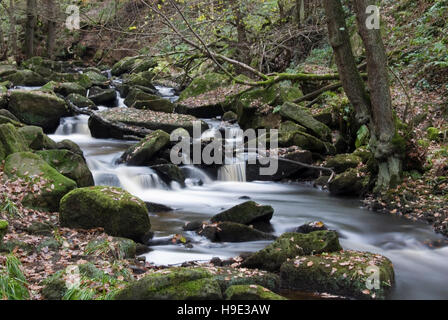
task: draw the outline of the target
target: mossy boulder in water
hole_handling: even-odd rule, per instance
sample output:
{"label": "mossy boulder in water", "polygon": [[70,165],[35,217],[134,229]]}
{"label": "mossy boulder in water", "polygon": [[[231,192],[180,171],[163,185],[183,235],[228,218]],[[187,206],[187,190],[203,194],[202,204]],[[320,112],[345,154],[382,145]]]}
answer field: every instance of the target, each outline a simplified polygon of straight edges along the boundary
{"label": "mossy boulder in water", "polygon": [[276,237],[268,233],[263,232],[246,225],[238,223],[230,222],[220,222],[215,224],[207,225],[203,226],[201,230],[197,230],[197,233],[206,237],[213,242],[240,242],[255,241],[270,240],[274,240]]}
{"label": "mossy boulder in water", "polygon": [[292,120],[296,122],[302,126],[306,128],[314,135],[320,139],[324,140],[328,140],[331,134],[331,129],[324,124],[316,120],[313,116],[308,109],[292,103],[287,102],[280,107],[280,113],[284,118]]}
{"label": "mossy boulder in water", "polygon": [[112,88],[108,88],[106,89],[95,86],[90,89],[89,93],[88,98],[92,101],[97,105],[101,105],[108,106],[110,107],[115,105],[117,97],[117,92]]}
{"label": "mossy boulder in water", "polygon": [[168,100],[152,94],[147,93],[139,89],[134,88],[131,89],[124,102],[128,107],[139,109],[150,110],[162,112],[171,113],[174,111],[175,106]]}
{"label": "mossy boulder in water", "polygon": [[4,77],[14,73],[17,71],[17,67],[15,65],[9,64],[1,64],[0,67],[0,79],[2,79]]}
{"label": "mossy boulder in water", "polygon": [[66,97],[67,101],[71,102],[74,105],[79,108],[86,108],[93,109],[97,109],[95,104],[93,101],[86,97],[82,95],[74,93],[72,93]]}
{"label": "mossy boulder in water", "polygon": [[42,127],[45,132],[53,132],[59,125],[61,118],[68,115],[68,108],[64,100],[51,93],[39,91],[16,90],[10,92],[10,98],[8,108],[20,121],[26,124]]}
{"label": "mossy boulder in water", "polygon": [[6,158],[4,169],[5,174],[11,179],[18,179],[16,178],[37,180],[41,186],[40,191],[32,194],[27,194],[23,200],[23,204],[28,207],[45,210],[52,212],[58,211],[60,199],[69,192],[77,187],[76,182],[64,176],[51,166],[38,155],[28,152],[19,152],[11,155]]}
{"label": "mossy boulder in water", "polygon": [[123,85],[126,95],[126,91],[129,91],[131,87],[132,88],[136,86],[141,87],[148,88],[152,90],[156,90],[153,84],[152,85],[152,81],[154,77],[154,73],[147,71],[144,72],[136,73],[130,75],[123,80]]}
{"label": "mossy boulder in water", "polygon": [[105,86],[108,84],[108,80],[107,77],[106,77],[100,73],[99,73],[92,70],[85,72],[84,75],[88,77],[94,86]]}
{"label": "mossy boulder in water", "polygon": [[92,174],[87,165],[83,157],[68,150],[46,150],[36,152],[50,165],[54,168],[60,173],[69,178],[73,180],[77,183],[78,187],[86,187],[94,185],[94,180]]}
{"label": "mossy boulder in water", "polygon": [[141,279],[130,284],[124,289],[119,292],[115,295],[115,300],[218,300],[222,299],[221,289],[218,282],[213,278],[213,274],[208,270],[204,268],[170,268],[150,273]]}
{"label": "mossy boulder in water", "polygon": [[93,85],[91,81],[86,75],[78,73],[53,73],[50,78],[51,81],[60,82],[60,83],[69,82],[75,82],[87,89],[91,87]]}
{"label": "mossy boulder in water", "polygon": [[151,169],[155,170],[164,181],[169,184],[173,181],[179,183],[183,188],[185,185],[185,176],[181,169],[177,166],[173,164],[159,164],[161,165],[157,165],[151,166]]}
{"label": "mossy boulder in water", "polygon": [[333,231],[318,231],[307,234],[291,233],[285,233],[267,247],[255,253],[243,262],[242,266],[250,268],[257,268],[270,271],[277,271],[284,262],[297,256],[316,254],[327,252],[333,252],[342,250],[339,241],[337,233]]}
{"label": "mossy boulder in water", "polygon": [[92,187],[76,189],[62,198],[60,205],[60,222],[61,226],[72,228],[92,229],[100,227],[104,228],[105,232],[113,236],[124,237],[140,242],[144,235],[149,232],[151,227],[147,209],[145,203],[122,189],[103,186]]}
{"label": "mossy boulder in water", "polygon": [[17,71],[13,73],[3,77],[2,81],[10,81],[16,86],[40,86],[44,85],[47,81],[40,75],[37,73],[30,70],[17,70]]}
{"label": "mossy boulder in water", "polygon": [[34,150],[40,150],[47,149],[45,150],[53,149],[57,149],[57,144],[43,132],[42,128],[35,126],[25,126],[17,130],[23,135],[28,146],[29,147]]}
{"label": "mossy boulder in water", "polygon": [[331,157],[326,160],[326,167],[333,168],[334,171],[339,174],[351,168],[356,168],[361,162],[362,164],[362,159],[359,157],[355,155],[351,154],[340,154],[335,156]]}
{"label": "mossy boulder in water", "polygon": [[59,94],[63,96],[67,96],[71,94],[79,94],[85,96],[87,92],[87,89],[75,82],[70,82],[58,83],[54,81],[51,81],[42,87],[40,90],[45,91],[52,91]]}
{"label": "mossy boulder in water", "polygon": [[327,293],[360,299],[385,299],[391,290],[394,283],[394,272],[392,262],[382,255],[365,252],[351,251],[341,251],[332,253],[320,254],[312,256],[300,257],[296,257],[285,263],[281,266],[280,273],[283,286],[289,289],[304,291]]}
{"label": "mossy boulder in water", "polygon": [[232,222],[249,225],[258,222],[269,222],[273,216],[274,210],[271,206],[267,205],[261,205],[253,201],[247,201],[222,212],[216,215],[211,218],[211,222]]}
{"label": "mossy boulder in water", "polygon": [[116,63],[113,67],[111,71],[112,75],[119,76],[125,73],[138,72],[142,72],[147,71],[157,66],[157,62],[153,59],[149,57],[139,56],[133,57],[126,57]]}
{"label": "mossy boulder in water", "polygon": [[233,285],[226,290],[224,294],[226,300],[287,300],[287,299],[261,286],[257,285]]}
{"label": "mossy boulder in water", "polygon": [[329,187],[330,193],[337,196],[359,196],[366,192],[368,187],[370,177],[369,175],[365,175],[357,169],[350,169],[338,175],[330,182]]}
{"label": "mossy boulder in water", "polygon": [[149,163],[156,154],[166,146],[167,146],[170,141],[170,136],[165,132],[161,130],[157,130],[147,136],[141,141],[135,145],[129,148],[121,157],[120,162],[124,162],[129,165],[136,166],[144,165]]}
{"label": "mossy boulder in water", "polygon": [[2,242],[3,238],[6,234],[8,230],[9,225],[7,221],[5,220],[0,220],[0,245]]}
{"label": "mossy boulder in water", "polygon": [[84,154],[81,148],[74,142],[68,139],[64,139],[56,144],[56,148],[54,149],[63,149],[68,150],[80,156],[84,159]]}
{"label": "mossy boulder in water", "polygon": [[0,124],[0,161],[5,159],[9,155],[17,152],[28,151],[28,147],[24,137],[11,123]]}

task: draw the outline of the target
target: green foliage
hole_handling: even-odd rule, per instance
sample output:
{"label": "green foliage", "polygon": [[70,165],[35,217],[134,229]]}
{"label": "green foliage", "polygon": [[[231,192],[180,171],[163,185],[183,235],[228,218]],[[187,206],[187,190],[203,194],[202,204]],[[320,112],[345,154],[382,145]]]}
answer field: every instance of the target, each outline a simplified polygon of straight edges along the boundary
{"label": "green foliage", "polygon": [[22,217],[22,215],[16,204],[8,197],[6,193],[4,193],[3,196],[3,201],[2,205],[0,209],[0,212],[5,213],[6,213],[12,217]]}
{"label": "green foliage", "polygon": [[11,254],[7,256],[6,262],[4,268],[0,267],[0,298],[11,300],[26,300],[30,298],[29,292],[27,288],[27,282],[25,277],[21,269],[21,262],[13,255]]}

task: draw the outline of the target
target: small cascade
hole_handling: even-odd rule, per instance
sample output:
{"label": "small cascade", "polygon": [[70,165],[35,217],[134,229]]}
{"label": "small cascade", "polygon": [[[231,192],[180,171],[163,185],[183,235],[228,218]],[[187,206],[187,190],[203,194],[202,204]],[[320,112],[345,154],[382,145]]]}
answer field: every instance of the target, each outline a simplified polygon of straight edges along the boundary
{"label": "small cascade", "polygon": [[84,115],[77,115],[77,116],[66,118],[61,119],[61,122],[55,133],[57,135],[65,136],[78,134],[79,135],[90,135],[90,131],[88,125],[88,117],[90,116]]}
{"label": "small cascade", "polygon": [[245,182],[246,182],[246,162],[239,162],[238,163],[228,164],[224,165],[218,169],[218,180],[221,181]]}
{"label": "small cascade", "polygon": [[181,168],[186,178],[185,182],[187,186],[196,186],[206,184],[211,184],[213,181],[204,171],[198,168],[191,165],[189,165]]}

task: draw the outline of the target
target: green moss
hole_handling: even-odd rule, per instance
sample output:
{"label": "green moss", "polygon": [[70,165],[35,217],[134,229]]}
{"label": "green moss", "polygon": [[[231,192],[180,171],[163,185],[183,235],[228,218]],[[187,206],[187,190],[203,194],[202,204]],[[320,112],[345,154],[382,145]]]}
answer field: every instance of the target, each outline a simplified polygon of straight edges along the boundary
{"label": "green moss", "polygon": [[30,70],[17,70],[16,72],[9,75],[3,77],[2,81],[10,81],[16,86],[41,86],[45,84],[46,82],[44,78],[40,75]]}
{"label": "green moss", "polygon": [[23,135],[28,146],[29,147],[34,150],[50,149],[54,149],[57,147],[55,142],[46,135],[45,135],[41,127],[33,126],[25,126],[17,130]]}
{"label": "green moss", "polygon": [[43,186],[39,193],[31,194],[27,194],[23,200],[23,204],[28,207],[51,211],[54,212],[59,210],[59,201],[63,196],[76,187],[76,182],[62,175],[52,167],[39,156],[28,152],[19,152],[8,156],[5,162],[4,171],[7,176],[12,179],[20,178],[25,179],[39,179]]}
{"label": "green moss", "polygon": [[0,245],[2,242],[3,238],[6,234],[8,230],[9,224],[6,220],[0,220]]}
{"label": "green moss", "polygon": [[73,180],[77,183],[78,187],[86,187],[94,185],[94,181],[93,176],[86,163],[83,157],[68,150],[46,150],[37,152],[46,162],[54,168],[60,173],[69,178]]}
{"label": "green moss", "polygon": [[29,150],[25,139],[21,133],[17,130],[13,124],[7,123],[0,125],[0,160],[4,160],[8,155],[18,152],[27,151]]}
{"label": "green moss", "polygon": [[229,85],[230,82],[227,76],[221,74],[215,73],[208,73],[194,79],[188,87],[182,92],[178,101],[182,101],[186,99],[191,97],[195,97],[212,90]]}
{"label": "green moss", "polygon": [[123,155],[121,159],[129,165],[143,165],[150,161],[153,157],[156,154],[166,146],[167,146],[170,141],[170,135],[162,130],[157,130],[148,135],[137,144],[129,148]]}
{"label": "green moss", "polygon": [[[393,266],[390,260],[383,256],[367,252],[347,251],[303,257],[297,257],[283,264],[280,270],[281,279],[283,284],[290,289],[314,292],[323,292],[361,299],[385,299],[390,291],[394,282],[394,273]],[[367,289],[367,283],[372,283],[368,278],[373,274],[374,268],[378,268],[379,274],[379,289]]]}
{"label": "green moss", "polygon": [[224,294],[227,300],[287,300],[287,299],[261,286],[257,285],[233,285],[226,290]]}
{"label": "green moss", "polygon": [[429,127],[427,130],[427,136],[429,140],[434,141],[439,141],[441,133],[439,129],[433,127]]}
{"label": "green moss", "polygon": [[89,108],[93,109],[96,107],[94,102],[92,101],[88,98],[82,95],[74,93],[70,94],[65,98],[79,108]]}
{"label": "green moss", "polygon": [[89,78],[93,85],[103,85],[108,82],[108,81],[107,77],[106,77],[100,73],[93,71],[88,71],[83,74]]}
{"label": "green moss", "polygon": [[330,252],[342,250],[341,246],[340,246],[337,233],[333,231],[318,231],[307,234],[291,233],[285,233],[267,247],[255,253],[243,262],[242,266],[252,268],[258,268],[270,271],[275,271],[279,269],[282,263],[297,256],[317,254],[324,252]]}
{"label": "green moss", "polygon": [[359,196],[366,192],[368,187],[368,184],[370,177],[369,175],[363,176],[360,173],[358,169],[352,168],[338,175],[330,182],[329,187],[330,193],[337,196]]}
{"label": "green moss", "polygon": [[351,154],[341,154],[331,157],[326,160],[326,167],[333,168],[333,170],[337,173],[341,173],[351,168],[356,168],[361,162],[362,164],[362,159],[359,157],[355,155]]}
{"label": "green moss", "polygon": [[151,226],[149,220],[148,211],[144,202],[125,191],[119,188],[108,187],[104,186],[91,187],[76,189],[69,193],[61,199],[59,220],[61,225],[67,227],[89,229],[101,227],[110,235],[128,238],[138,241],[149,231]]}
{"label": "green moss", "polygon": [[274,210],[271,206],[267,205],[261,205],[253,201],[247,201],[243,203],[233,207],[220,213],[216,215],[211,218],[211,222],[231,222],[249,225],[256,222],[268,222],[271,220]]}

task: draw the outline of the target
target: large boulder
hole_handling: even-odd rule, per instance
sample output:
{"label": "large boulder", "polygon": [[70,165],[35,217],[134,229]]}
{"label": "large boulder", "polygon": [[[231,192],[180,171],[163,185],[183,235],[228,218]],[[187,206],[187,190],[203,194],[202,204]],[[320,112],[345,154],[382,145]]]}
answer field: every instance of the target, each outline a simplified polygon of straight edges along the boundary
{"label": "large boulder", "polygon": [[120,158],[120,162],[125,163],[132,166],[139,166],[144,165],[149,163],[157,153],[169,144],[170,140],[170,136],[165,132],[161,130],[157,130],[148,135],[138,143],[135,145],[130,147]]}
{"label": "large boulder", "polygon": [[50,76],[49,80],[62,83],[67,82],[71,82],[71,83],[75,82],[87,89],[91,87],[93,85],[91,81],[86,75],[79,73],[54,73]]}
{"label": "large boulder", "polygon": [[218,300],[222,299],[222,293],[219,283],[213,278],[213,274],[208,270],[204,268],[172,268],[150,273],[141,279],[128,285],[126,288],[117,293],[114,300]]}
{"label": "large boulder", "polygon": [[97,108],[94,102],[88,98],[82,95],[74,93],[67,95],[66,100],[68,101],[78,108],[82,108],[97,109]]}
{"label": "large boulder", "polygon": [[69,178],[73,180],[77,183],[78,187],[88,187],[94,185],[94,180],[92,174],[87,165],[83,157],[79,155],[68,150],[46,150],[36,152],[50,165],[54,168],[60,173]]}
{"label": "large boulder", "polygon": [[243,203],[233,207],[220,213],[216,215],[211,218],[211,222],[231,222],[249,225],[254,223],[261,222],[269,222],[273,216],[274,210],[271,206],[267,205],[261,205],[253,201],[247,201]]}
{"label": "large boulder", "polygon": [[351,154],[338,154],[338,155],[331,157],[326,160],[326,167],[332,168],[337,174],[341,173],[351,168],[356,168],[361,162],[362,164],[362,159],[359,157],[355,155]]}
{"label": "large boulder", "polygon": [[15,65],[9,64],[1,64],[0,67],[0,79],[1,79],[6,76],[10,75],[16,72],[17,71],[17,67]]}
{"label": "large boulder", "polygon": [[149,167],[152,169],[156,171],[161,178],[165,183],[169,184],[172,182],[176,182],[181,185],[180,186],[184,187],[185,185],[185,176],[183,172],[177,165],[171,164],[159,164],[161,165],[156,165]]}
{"label": "large boulder", "polygon": [[103,186],[92,187],[76,189],[62,198],[60,204],[60,223],[62,227],[89,229],[101,227],[104,228],[105,232],[113,236],[129,238],[136,241],[140,241],[150,230],[151,226],[147,209],[145,203],[122,189]]}
{"label": "large boulder", "polygon": [[29,147],[34,150],[40,150],[47,149],[45,150],[53,149],[57,149],[57,144],[43,132],[42,128],[35,126],[25,126],[17,130],[23,135],[28,146]]}
{"label": "large boulder", "polygon": [[14,90],[9,93],[10,95],[8,110],[10,111],[22,122],[29,125],[41,126],[45,132],[53,132],[59,125],[61,117],[68,116],[69,111],[65,101],[53,94],[46,92],[38,91]]}
{"label": "large boulder", "polygon": [[40,86],[44,85],[47,81],[40,75],[37,73],[30,70],[17,70],[17,71],[13,73],[3,77],[3,81],[10,81],[16,86]]}
{"label": "large boulder", "polygon": [[272,243],[265,248],[255,253],[243,262],[242,266],[250,268],[257,268],[269,271],[278,271],[280,267],[287,259],[291,259],[300,256],[323,253],[324,252],[333,252],[342,250],[339,241],[337,233],[333,231],[316,231],[308,234],[290,233],[285,233]]}
{"label": "large boulder", "polygon": [[140,56],[136,56],[134,57],[126,57],[116,63],[113,67],[111,71],[112,75],[119,76],[125,73],[138,72],[142,72],[147,71],[157,66],[157,62],[150,57]]}
{"label": "large boulder", "polygon": [[124,102],[127,106],[138,109],[151,110],[160,112],[173,113],[175,106],[168,100],[152,94],[147,93],[139,89],[134,88],[131,89]]}
{"label": "large boulder", "polygon": [[58,211],[60,199],[69,192],[77,187],[76,182],[64,176],[51,166],[38,155],[28,152],[18,152],[7,157],[5,162],[4,171],[7,176],[12,179],[31,179],[38,187],[35,193],[25,195],[22,202],[25,206],[38,209],[45,210],[52,212]]}
{"label": "large boulder", "polygon": [[199,120],[193,116],[170,113],[157,112],[149,110],[140,110],[132,108],[114,108],[94,113],[89,120],[89,127],[93,137],[100,138],[112,138],[122,139],[131,136],[144,137],[154,130],[162,130],[169,133],[179,128],[183,128],[187,130],[191,136],[193,132],[193,122],[198,121],[202,132],[209,128],[205,122]]}
{"label": "large boulder", "polygon": [[90,70],[85,72],[84,71],[84,75],[88,77],[94,86],[106,86],[108,85],[108,81],[107,77],[106,77],[100,73],[96,72],[92,70]]}
{"label": "large boulder", "polygon": [[337,196],[359,196],[366,192],[369,184],[370,176],[364,173],[357,169],[350,169],[338,175],[329,183],[329,189],[331,194]]}
{"label": "large boulder", "polygon": [[9,155],[17,152],[28,151],[28,146],[26,141],[21,133],[10,123],[0,124],[0,161],[5,159]]}
{"label": "large boulder", "polygon": [[283,300],[287,300],[287,299],[273,292],[268,289],[258,285],[233,285],[226,290],[224,294],[226,300]]}
{"label": "large boulder", "polygon": [[[394,272],[392,262],[382,255],[365,252],[351,251],[338,252],[302,257],[293,258],[281,266],[280,273],[283,287],[295,290],[335,294],[358,299],[385,299],[392,288],[394,283]],[[375,273],[378,276],[376,284],[374,281]]]}
{"label": "large boulder", "polygon": [[320,139],[324,140],[328,140],[331,135],[331,129],[324,124],[316,120],[313,116],[308,109],[292,103],[287,102],[281,106],[280,110],[280,114],[287,119],[292,120],[296,122],[300,125],[306,128],[314,135]]}
{"label": "large boulder", "polygon": [[40,90],[45,91],[52,91],[59,94],[63,96],[67,96],[71,94],[79,94],[85,96],[87,93],[87,89],[75,82],[70,82],[58,83],[54,81],[50,81],[50,82],[43,86]]}
{"label": "large boulder", "polygon": [[117,96],[117,92],[112,88],[102,88],[97,86],[90,88],[88,98],[92,101],[97,105],[102,105],[110,107],[114,106],[116,103]]}

